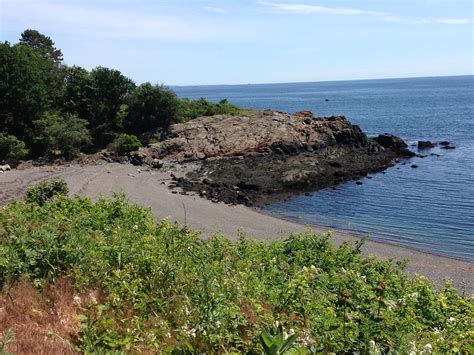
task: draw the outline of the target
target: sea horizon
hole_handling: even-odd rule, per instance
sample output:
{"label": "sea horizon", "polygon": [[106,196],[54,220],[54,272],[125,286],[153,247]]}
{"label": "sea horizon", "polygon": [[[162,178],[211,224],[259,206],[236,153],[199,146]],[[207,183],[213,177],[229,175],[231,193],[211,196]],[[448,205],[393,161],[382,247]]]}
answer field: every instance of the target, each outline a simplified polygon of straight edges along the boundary
{"label": "sea horizon", "polygon": [[272,85],[313,84],[330,83],[353,82],[379,81],[394,80],[408,80],[425,79],[448,78],[467,77],[474,76],[474,72],[470,74],[440,75],[436,75],[405,77],[391,77],[375,78],[353,79],[344,79],[324,80],[320,80],[280,82],[262,82],[254,83],[216,84],[178,84],[180,85],[172,84],[163,84],[166,86],[173,88],[206,87],[214,87],[237,86],[247,86]]}

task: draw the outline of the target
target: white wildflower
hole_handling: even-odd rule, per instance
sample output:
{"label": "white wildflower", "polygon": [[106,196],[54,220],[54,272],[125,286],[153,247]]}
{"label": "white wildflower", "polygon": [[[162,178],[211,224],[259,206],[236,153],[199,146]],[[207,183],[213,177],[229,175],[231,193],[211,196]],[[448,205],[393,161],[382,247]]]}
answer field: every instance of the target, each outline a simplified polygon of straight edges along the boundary
{"label": "white wildflower", "polygon": [[137,226],[139,225],[135,225],[131,228],[135,231],[137,231],[139,227]]}
{"label": "white wildflower", "polygon": [[447,322],[450,323],[454,323],[456,319],[453,317],[451,317],[447,319]]}
{"label": "white wildflower", "polygon": [[369,343],[370,354],[377,354],[377,348],[376,344],[374,340],[370,340]]}
{"label": "white wildflower", "polygon": [[425,345],[422,352],[423,355],[426,354],[430,354],[432,351],[432,345],[428,343],[428,344]]}
{"label": "white wildflower", "polygon": [[419,294],[416,292],[415,292],[411,294],[411,297],[416,299],[417,297],[418,299]]}
{"label": "white wildflower", "polygon": [[416,355],[416,344],[413,340],[410,344],[410,346],[409,355]]}
{"label": "white wildflower", "polygon": [[81,306],[81,299],[80,297],[76,295],[75,297],[74,295],[73,302],[74,304],[79,307]]}

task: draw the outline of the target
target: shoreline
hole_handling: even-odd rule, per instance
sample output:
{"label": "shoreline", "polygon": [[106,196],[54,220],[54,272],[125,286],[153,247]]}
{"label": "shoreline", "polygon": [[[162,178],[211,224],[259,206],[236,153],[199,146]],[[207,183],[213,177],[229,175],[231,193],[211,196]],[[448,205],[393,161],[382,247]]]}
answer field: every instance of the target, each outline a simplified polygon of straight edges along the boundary
{"label": "shoreline", "polygon": [[435,257],[440,257],[462,262],[473,263],[474,265],[474,260],[466,259],[449,255],[438,253],[434,251],[426,250],[411,245],[399,243],[386,239],[384,235],[341,228],[328,225],[305,222],[286,216],[282,215],[278,213],[269,211],[267,212],[261,208],[256,208],[255,211],[263,215],[270,216],[292,223],[300,224],[306,226],[310,226],[315,228],[326,229],[340,233],[345,234],[361,239],[365,239],[375,243],[386,244],[391,246],[403,248],[425,254],[431,255]]}
{"label": "shoreline", "polygon": [[[166,218],[181,225],[186,224],[190,229],[201,231],[205,238],[217,232],[231,239],[237,239],[242,232],[250,238],[265,241],[287,238],[290,234],[305,232],[310,228],[314,233],[321,234],[331,231],[334,245],[338,245],[344,241],[354,242],[361,239],[360,236],[336,229],[299,223],[266,214],[256,209],[240,205],[233,206],[213,202],[194,194],[187,194],[169,189],[172,180],[169,173],[173,172],[177,176],[183,176],[186,172],[186,167],[178,166],[166,171],[160,170],[146,170],[129,164],[103,163],[96,165],[79,165],[35,167],[22,170],[15,170],[0,175],[0,204],[4,204],[9,198],[22,198],[25,188],[56,176],[64,178],[69,185],[71,194],[80,194],[95,199],[101,195],[110,196],[115,192],[124,192],[128,201],[150,208],[156,219]],[[440,287],[445,277],[449,277],[457,288],[472,293],[474,289],[474,263],[449,257],[436,255],[411,248],[371,239],[369,235],[362,248],[363,255],[374,255],[384,260],[409,260],[406,270],[409,274],[419,274],[427,277]]]}

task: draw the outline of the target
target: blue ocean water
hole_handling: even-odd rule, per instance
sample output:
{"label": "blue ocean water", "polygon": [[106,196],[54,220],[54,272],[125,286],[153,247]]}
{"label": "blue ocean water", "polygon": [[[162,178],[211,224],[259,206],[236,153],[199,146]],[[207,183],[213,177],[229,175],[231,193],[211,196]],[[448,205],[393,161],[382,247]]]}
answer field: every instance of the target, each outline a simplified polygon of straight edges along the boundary
{"label": "blue ocean water", "polygon": [[[429,153],[439,153],[439,157],[414,158],[389,169],[383,174],[375,174],[358,185],[353,182],[315,192],[309,196],[299,195],[287,201],[264,206],[265,211],[303,222],[317,224],[367,235],[371,238],[408,246],[433,253],[474,261],[474,76],[444,77],[280,84],[174,87],[179,96],[193,98],[204,97],[214,102],[224,98],[241,107],[279,110],[288,112],[310,110],[321,116],[343,114],[353,123],[359,125],[369,135],[389,132],[400,136],[411,145],[420,140],[449,141],[457,148],[453,150],[432,149]],[[419,165],[416,169],[409,167],[413,164]]]}

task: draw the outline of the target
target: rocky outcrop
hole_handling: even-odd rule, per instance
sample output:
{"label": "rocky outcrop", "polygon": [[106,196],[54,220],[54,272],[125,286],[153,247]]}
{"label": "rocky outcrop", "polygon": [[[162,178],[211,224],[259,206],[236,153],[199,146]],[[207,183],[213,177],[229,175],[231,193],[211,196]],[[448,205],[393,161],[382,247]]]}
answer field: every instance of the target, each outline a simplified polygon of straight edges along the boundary
{"label": "rocky outcrop", "polygon": [[401,138],[387,134],[372,138],[367,137],[358,126],[352,124],[343,116],[320,118],[307,111],[290,114],[266,110],[252,113],[246,116],[224,116],[202,117],[183,124],[176,124],[171,126],[166,137],[158,143],[150,145],[134,154],[136,160],[150,165],[158,159],[177,161],[191,160],[198,163],[198,169],[184,177],[173,178],[172,188],[179,187],[186,191],[192,191],[215,202],[240,203],[251,205],[267,199],[278,198],[289,193],[314,190],[338,184],[344,181],[364,177],[369,173],[383,170],[392,164],[396,158],[413,156]]}
{"label": "rocky outcrop", "polygon": [[[301,112],[290,114],[266,110],[253,113],[247,116],[230,116],[220,115],[209,117],[202,117],[183,124],[176,124],[171,126],[166,139],[141,150],[151,159],[172,158],[178,160],[200,160],[212,158],[222,158],[262,153],[274,153],[284,155],[302,152],[310,152],[338,145],[350,147],[357,147],[368,146],[372,143],[359,127],[351,124],[344,116],[324,118],[317,118],[310,112]],[[380,145],[374,145],[374,149],[379,149]]]}

